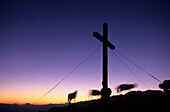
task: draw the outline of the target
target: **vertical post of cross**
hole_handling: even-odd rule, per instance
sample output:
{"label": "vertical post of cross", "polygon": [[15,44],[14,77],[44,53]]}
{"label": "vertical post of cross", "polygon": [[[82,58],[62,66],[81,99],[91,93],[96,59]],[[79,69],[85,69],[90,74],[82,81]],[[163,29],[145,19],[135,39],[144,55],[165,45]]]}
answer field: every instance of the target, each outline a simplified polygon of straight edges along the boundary
{"label": "vertical post of cross", "polygon": [[106,88],[104,89],[108,88],[108,80],[107,76],[108,72],[107,70],[108,64],[108,60],[107,56],[108,58],[107,54],[108,55],[107,51],[108,53],[107,47],[108,33],[108,27],[107,23],[104,23],[103,26],[103,83],[102,81],[103,88]]}
{"label": "vertical post of cross", "polygon": [[103,25],[103,79],[102,83],[103,87],[101,91],[102,95],[102,97],[104,100],[109,98],[111,94],[111,90],[112,89],[108,88],[108,51],[107,46],[108,48],[107,44],[108,40],[108,25],[109,24],[105,23]]}

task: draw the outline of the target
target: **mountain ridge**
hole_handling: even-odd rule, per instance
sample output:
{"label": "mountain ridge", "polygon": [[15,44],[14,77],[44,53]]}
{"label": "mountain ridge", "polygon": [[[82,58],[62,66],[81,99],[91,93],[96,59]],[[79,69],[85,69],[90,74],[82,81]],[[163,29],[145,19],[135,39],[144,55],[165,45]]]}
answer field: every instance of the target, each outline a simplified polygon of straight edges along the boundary
{"label": "mountain ridge", "polygon": [[63,107],[67,105],[69,104],[53,104],[39,105],[33,105],[29,103],[28,103],[21,105],[14,103],[16,104],[10,104],[0,103],[0,112],[24,112],[28,110],[28,112],[35,112],[42,111],[46,111],[53,107]]}

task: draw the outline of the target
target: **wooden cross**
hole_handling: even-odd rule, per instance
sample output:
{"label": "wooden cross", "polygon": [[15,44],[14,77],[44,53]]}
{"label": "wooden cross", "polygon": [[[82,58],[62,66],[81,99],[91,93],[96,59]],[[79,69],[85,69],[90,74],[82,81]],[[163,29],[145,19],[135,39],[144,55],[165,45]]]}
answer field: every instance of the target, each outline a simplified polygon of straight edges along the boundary
{"label": "wooden cross", "polygon": [[108,47],[113,50],[115,49],[115,46],[111,43],[108,41],[108,25],[109,24],[105,23],[103,25],[103,36],[102,36],[97,32],[93,32],[93,36],[99,40],[103,43],[103,79],[102,83],[103,87],[101,90],[101,94],[103,99],[111,98],[110,97],[111,93],[111,89],[109,88],[108,87],[108,70],[107,72],[108,66],[108,51],[107,47]]}

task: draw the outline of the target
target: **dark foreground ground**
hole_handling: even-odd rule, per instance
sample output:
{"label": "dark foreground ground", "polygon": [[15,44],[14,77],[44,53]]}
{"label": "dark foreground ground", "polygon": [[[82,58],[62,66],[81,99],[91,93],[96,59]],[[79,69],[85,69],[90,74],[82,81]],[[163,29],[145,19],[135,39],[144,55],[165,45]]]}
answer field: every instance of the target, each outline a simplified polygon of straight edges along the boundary
{"label": "dark foreground ground", "polygon": [[141,91],[133,91],[128,93],[124,95],[114,96],[111,97],[109,101],[105,102],[102,102],[102,100],[96,100],[83,102],[79,102],[74,104],[69,105],[71,106],[59,107],[54,107],[50,109],[47,111],[45,112],[112,112],[121,111],[136,112],[140,111],[141,112],[152,112],[156,111],[165,112],[170,112],[170,93],[163,93],[162,91],[158,91],[148,90],[143,92]]}

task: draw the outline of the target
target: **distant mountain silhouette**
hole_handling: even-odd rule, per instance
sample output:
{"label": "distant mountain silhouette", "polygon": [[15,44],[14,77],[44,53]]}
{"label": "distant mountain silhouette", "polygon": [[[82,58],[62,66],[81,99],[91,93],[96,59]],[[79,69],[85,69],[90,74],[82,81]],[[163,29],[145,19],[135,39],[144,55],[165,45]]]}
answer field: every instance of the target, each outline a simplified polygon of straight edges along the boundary
{"label": "distant mountain silhouette", "polygon": [[55,104],[41,105],[32,105],[28,103],[24,104],[25,105],[11,104],[4,104],[0,103],[0,112],[26,112],[24,111],[28,110],[28,112],[35,112],[42,111],[46,111],[53,107],[63,107],[69,104]]}
{"label": "distant mountain silhouette", "polygon": [[48,110],[47,112],[101,112],[120,111],[132,111],[136,112],[139,111],[150,111],[152,112],[160,110],[163,111],[169,111],[169,105],[170,97],[170,93],[165,93],[161,91],[155,90],[149,90],[145,91],[131,91],[124,95],[112,96],[109,101],[106,102],[102,102],[99,98],[99,100],[94,100],[90,101],[80,102],[73,104],[69,106],[61,107],[54,107]]}

